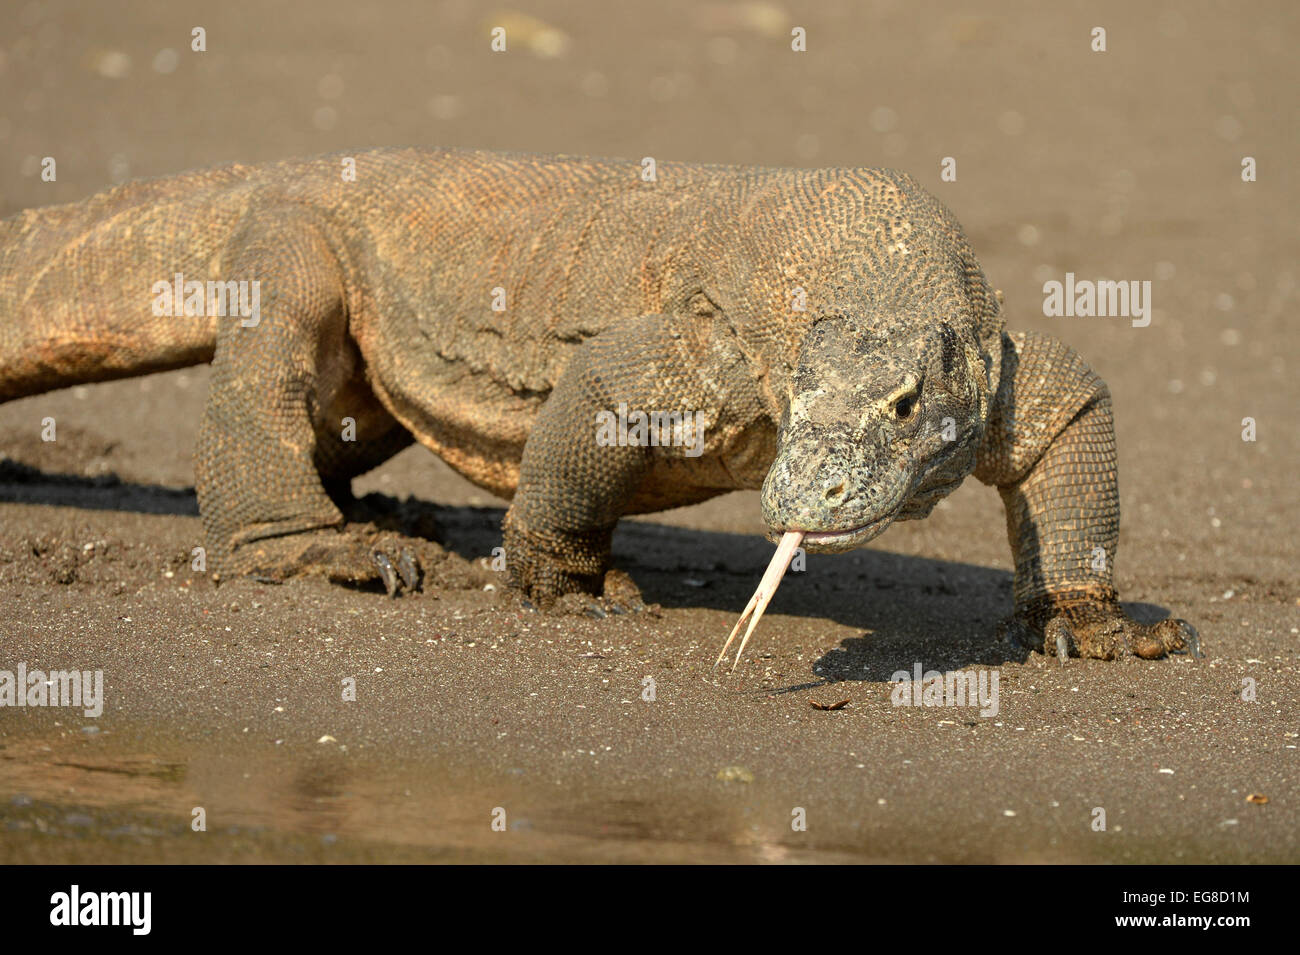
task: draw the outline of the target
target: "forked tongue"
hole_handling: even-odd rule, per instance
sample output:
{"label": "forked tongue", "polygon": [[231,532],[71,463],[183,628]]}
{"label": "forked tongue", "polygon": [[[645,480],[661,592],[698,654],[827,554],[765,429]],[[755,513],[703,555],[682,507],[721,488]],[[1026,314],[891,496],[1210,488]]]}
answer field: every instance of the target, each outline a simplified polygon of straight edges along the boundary
{"label": "forked tongue", "polygon": [[768,606],[804,535],[803,531],[786,531],[779,542],[776,551],[755,592],[729,636],[715,664],[714,669],[724,660],[728,650],[741,627],[748,618],[749,623],[732,666],[732,673],[738,664],[747,643]]}

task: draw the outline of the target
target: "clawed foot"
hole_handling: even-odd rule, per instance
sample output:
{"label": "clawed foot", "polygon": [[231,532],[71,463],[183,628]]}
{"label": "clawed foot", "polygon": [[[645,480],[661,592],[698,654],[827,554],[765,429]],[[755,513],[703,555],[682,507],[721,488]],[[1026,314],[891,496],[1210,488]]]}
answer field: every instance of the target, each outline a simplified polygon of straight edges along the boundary
{"label": "clawed foot", "polygon": [[252,542],[241,547],[235,554],[234,567],[239,573],[267,582],[279,582],[295,577],[322,577],[334,583],[356,586],[382,584],[390,598],[402,593],[419,591],[423,575],[420,548],[437,548],[434,544],[387,533],[365,534],[328,529]]}
{"label": "clawed foot", "polygon": [[1198,631],[1189,623],[1180,619],[1170,618],[1148,625],[1132,620],[1116,603],[1100,602],[1060,603],[1035,611],[1019,611],[1000,626],[998,635],[1027,649],[1055,654],[1063,666],[1070,656],[1113,661],[1127,653],[1145,659],[1155,659],[1178,653],[1186,653],[1197,659],[1204,656]]}
{"label": "clawed foot", "polygon": [[604,575],[600,594],[569,593],[562,596],[549,605],[549,609],[562,614],[579,614],[599,619],[614,615],[620,615],[651,610],[645,603],[637,586],[625,572],[611,569]]}
{"label": "clawed foot", "polygon": [[538,608],[563,614],[584,615],[596,618],[647,611],[657,615],[658,606],[645,604],[637,586],[626,572],[607,568],[610,530],[598,530],[580,534],[545,534],[525,531],[517,520],[508,515],[504,527],[504,556],[512,587],[522,595],[521,602],[526,609]]}
{"label": "clawed foot", "polygon": [[508,517],[504,529],[504,556],[511,586],[525,595],[526,599],[543,609],[550,609],[568,595],[592,597],[603,593],[607,574],[608,533],[582,536],[527,533]]}

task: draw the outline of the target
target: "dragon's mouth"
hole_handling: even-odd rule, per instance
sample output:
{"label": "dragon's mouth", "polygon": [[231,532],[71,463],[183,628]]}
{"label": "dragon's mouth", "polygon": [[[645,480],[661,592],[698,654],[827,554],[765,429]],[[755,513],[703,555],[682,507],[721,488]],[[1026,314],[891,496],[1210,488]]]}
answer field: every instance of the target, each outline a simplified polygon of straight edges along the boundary
{"label": "dragon's mouth", "polygon": [[803,547],[809,553],[839,553],[854,549],[868,543],[882,533],[899,517],[906,518],[918,510],[928,513],[929,509],[963,483],[964,476],[959,479],[909,494],[898,504],[878,519],[846,529],[819,530],[786,528],[771,531],[768,539],[779,540],[781,535],[791,530],[799,530],[803,535]]}
{"label": "dragon's mouth", "polygon": [[[728,638],[714,665],[715,669],[722,662],[741,627],[748,623],[732,667],[733,672],[749,639],[765,611],[800,545],[808,553],[839,553],[857,548],[877,537],[901,515],[910,498],[905,499],[876,520],[845,529],[809,530],[789,528],[771,529],[768,535],[778,547],[756,590]],[[924,491],[917,500],[924,504],[938,500],[962,482],[958,480]]]}
{"label": "dragon's mouth", "polygon": [[789,529],[780,532],[776,550],[756,590],[728,638],[714,665],[715,669],[726,656],[728,649],[748,619],[748,626],[741,641],[732,670],[737,665],[748,641],[765,611],[800,545],[810,552],[838,552],[851,549],[874,538],[894,520],[896,511],[875,521],[852,529],[832,531],[805,531]]}
{"label": "dragon's mouth", "polygon": [[875,521],[844,530],[812,531],[803,531],[803,545],[806,552],[821,553],[837,553],[856,548],[879,536],[894,520],[896,514],[892,513]]}

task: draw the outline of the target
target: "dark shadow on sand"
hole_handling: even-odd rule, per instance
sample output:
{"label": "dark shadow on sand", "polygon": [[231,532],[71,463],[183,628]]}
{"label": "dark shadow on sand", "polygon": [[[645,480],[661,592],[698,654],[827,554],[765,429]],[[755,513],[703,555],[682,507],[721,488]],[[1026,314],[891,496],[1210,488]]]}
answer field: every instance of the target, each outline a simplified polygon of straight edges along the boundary
{"label": "dark shadow on sand", "polygon": [[197,517],[199,513],[194,489],[190,487],[172,487],[122,481],[114,472],[94,477],[46,472],[11,459],[0,459],[0,503],[15,503],[151,514]]}
{"label": "dark shadow on sand", "polygon": [[[899,670],[911,671],[916,662],[937,671],[1024,661],[1030,652],[996,640],[997,625],[1013,608],[1010,571],[868,548],[840,555],[808,555],[805,571],[787,573],[761,628],[774,640],[780,634],[780,616],[828,619],[863,633],[843,640],[813,664],[813,673],[825,682],[786,687],[780,693],[810,688],[841,680],[884,682]],[[640,521],[623,521],[613,537],[614,565],[630,573],[647,602],[672,609],[711,609],[739,615],[772,555],[772,545],[759,536],[688,529]],[[48,473],[11,461],[0,461],[0,502],[8,502],[198,517],[194,489],[123,482],[114,475],[91,478]],[[438,543],[469,560],[484,557],[500,544],[503,509],[494,507],[448,507],[372,494],[363,499],[370,507],[402,514],[403,522],[437,527]],[[1166,608],[1148,604],[1125,604],[1133,618],[1148,624],[1170,615]],[[725,628],[719,628],[718,645],[726,638]]]}

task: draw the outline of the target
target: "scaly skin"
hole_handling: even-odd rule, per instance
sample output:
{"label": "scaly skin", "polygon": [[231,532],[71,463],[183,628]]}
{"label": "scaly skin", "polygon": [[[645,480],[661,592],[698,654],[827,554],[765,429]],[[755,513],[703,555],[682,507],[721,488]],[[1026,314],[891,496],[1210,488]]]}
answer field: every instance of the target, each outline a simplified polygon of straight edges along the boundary
{"label": "scaly skin", "polygon": [[[395,580],[398,555],[379,555],[344,531],[349,481],[416,439],[477,485],[512,500],[503,529],[512,582],[543,604],[569,592],[599,593],[608,570],[610,534],[621,515],[673,508],[738,488],[761,488],[770,533],[804,530],[809,550],[842,550],[868,542],[894,520],[922,517],[970,473],[1002,490],[1016,565],[1016,613],[1004,632],[1033,647],[1112,659],[1126,649],[1145,657],[1182,649],[1195,632],[1177,620],[1145,628],[1122,613],[1111,580],[1119,516],[1109,395],[1073,352],[1049,338],[1006,334],[998,302],[954,218],[904,173],[869,169],[800,170],[661,164],[652,183],[630,162],[414,148],[356,154],[356,181],[343,177],[344,155],[201,172],[123,186],[75,204],[26,212],[0,223],[0,399],[211,360],[215,368],[196,453],[196,485],[210,551],[222,571],[280,578],[319,573],[338,581]],[[181,272],[187,280],[260,283],[261,321],[247,328],[236,318],[154,316],[152,284]],[[596,442],[597,412],[631,409],[705,415],[704,449],[605,445]],[[355,441],[343,438],[344,418],[354,420]],[[505,311],[490,307],[502,288]]]}

